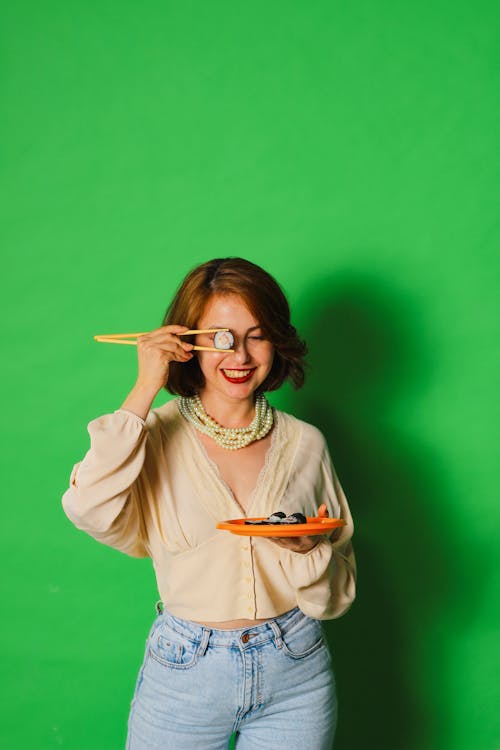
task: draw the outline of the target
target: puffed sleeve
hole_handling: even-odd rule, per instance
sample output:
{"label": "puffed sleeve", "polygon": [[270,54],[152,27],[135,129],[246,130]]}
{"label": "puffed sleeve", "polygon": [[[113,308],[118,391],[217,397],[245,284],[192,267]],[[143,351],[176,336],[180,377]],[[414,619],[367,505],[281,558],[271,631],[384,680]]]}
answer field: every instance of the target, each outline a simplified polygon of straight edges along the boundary
{"label": "puffed sleeve", "polygon": [[144,520],[136,482],[144,465],[148,435],[145,420],[128,410],[119,409],[112,413],[103,415],[90,422],[87,428],[90,438],[90,448],[82,460],[74,465],[70,475],[69,487],[62,497],[62,505],[65,513],[77,528],[87,533],[98,541],[116,548],[133,557],[149,557]]}
{"label": "puffed sleeve", "polygon": [[289,582],[296,592],[298,606],[305,614],[316,619],[325,620],[338,618],[348,610],[355,598],[356,572],[356,563],[352,544],[353,522],[348,503],[334,468],[325,440],[314,488],[314,496],[317,509],[323,502],[327,506],[330,517],[341,518],[346,521],[346,525],[333,530],[330,534],[307,553],[296,552],[280,547],[280,561]]}

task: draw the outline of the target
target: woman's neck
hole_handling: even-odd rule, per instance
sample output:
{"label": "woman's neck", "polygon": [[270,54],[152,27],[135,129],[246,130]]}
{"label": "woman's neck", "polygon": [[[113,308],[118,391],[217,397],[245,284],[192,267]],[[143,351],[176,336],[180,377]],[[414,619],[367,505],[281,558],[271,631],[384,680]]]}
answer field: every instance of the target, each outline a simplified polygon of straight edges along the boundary
{"label": "woman's neck", "polygon": [[237,427],[246,427],[251,423],[255,415],[255,406],[253,394],[249,399],[240,400],[238,399],[226,399],[218,394],[214,394],[205,392],[201,392],[199,395],[205,410],[209,416],[222,426],[230,428]]}

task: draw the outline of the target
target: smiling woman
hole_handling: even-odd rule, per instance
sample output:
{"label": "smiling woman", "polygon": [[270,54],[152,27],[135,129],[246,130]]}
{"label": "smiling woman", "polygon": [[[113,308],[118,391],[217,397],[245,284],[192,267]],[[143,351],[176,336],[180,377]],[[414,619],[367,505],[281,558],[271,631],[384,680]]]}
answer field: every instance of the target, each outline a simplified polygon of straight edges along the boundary
{"label": "smiling woman", "polygon": [[[265,395],[289,379],[296,388],[303,386],[306,346],[291,323],[288,302],[278,283],[264,269],[241,258],[222,258],[203,263],[188,274],[167,311],[161,327],[137,338],[138,375],[136,384],[120,408],[88,424],[92,444],[84,459],[74,466],[62,504],[74,524],[98,540],[135,557],[152,557],[160,596],[132,700],[128,726],[127,750],[165,749],[190,750],[196,746],[225,750],[232,732],[239,731],[236,747],[278,747],[330,749],[336,726],[337,708],[332,659],[320,622],[342,616],[354,601],[356,569],[351,540],[353,529],[350,511],[322,433],[314,426],[270,406]],[[277,511],[287,517],[340,518],[345,524],[319,535],[289,536],[238,536],[215,527],[230,516],[268,517]],[[225,329],[231,348],[209,351],[192,347],[214,345],[214,329]],[[157,408],[150,407],[162,387],[178,397]],[[191,329],[206,331],[188,338],[182,334]]]}
{"label": "smiling woman", "polygon": [[[249,340],[251,346],[255,341],[266,340],[272,343],[275,351],[275,357],[267,379],[256,389],[256,393],[277,390],[288,377],[296,389],[304,384],[304,368],[303,359],[307,351],[306,344],[299,337],[295,328],[290,321],[291,316],[288,301],[277,281],[259,266],[241,258],[213,259],[197,267],[189,273],[179,288],[163,319],[163,326],[181,322],[189,328],[201,328],[201,322],[208,323],[207,328],[229,328],[235,338]],[[181,363],[172,362],[166,387],[169,393],[192,397],[204,384],[203,374],[196,357],[186,366]],[[236,331],[228,298],[238,297],[244,304],[252,322],[247,329]],[[202,335],[197,337],[196,343],[207,345],[213,342],[213,337]],[[214,307],[214,297],[219,299],[220,304]],[[189,341],[194,342],[194,337],[184,337]],[[222,324],[222,318],[226,318],[226,323]]]}

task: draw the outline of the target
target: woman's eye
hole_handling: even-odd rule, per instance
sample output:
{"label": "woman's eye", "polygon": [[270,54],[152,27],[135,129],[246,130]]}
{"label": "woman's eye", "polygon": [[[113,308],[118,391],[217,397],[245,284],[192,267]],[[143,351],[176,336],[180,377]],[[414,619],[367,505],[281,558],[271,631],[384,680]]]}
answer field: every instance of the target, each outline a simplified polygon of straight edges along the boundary
{"label": "woman's eye", "polygon": [[256,340],[263,340],[266,338],[263,336],[250,336],[249,338]]}

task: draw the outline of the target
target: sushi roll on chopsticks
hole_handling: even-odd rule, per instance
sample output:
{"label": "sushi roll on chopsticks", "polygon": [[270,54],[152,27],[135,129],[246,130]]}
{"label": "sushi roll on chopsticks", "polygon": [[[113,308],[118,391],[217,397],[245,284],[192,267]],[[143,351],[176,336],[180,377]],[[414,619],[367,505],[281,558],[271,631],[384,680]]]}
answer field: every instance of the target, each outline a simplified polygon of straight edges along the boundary
{"label": "sushi roll on chopsticks", "polygon": [[234,344],[234,338],[233,334],[229,331],[219,331],[215,333],[213,341],[215,348],[223,350],[231,349]]}

